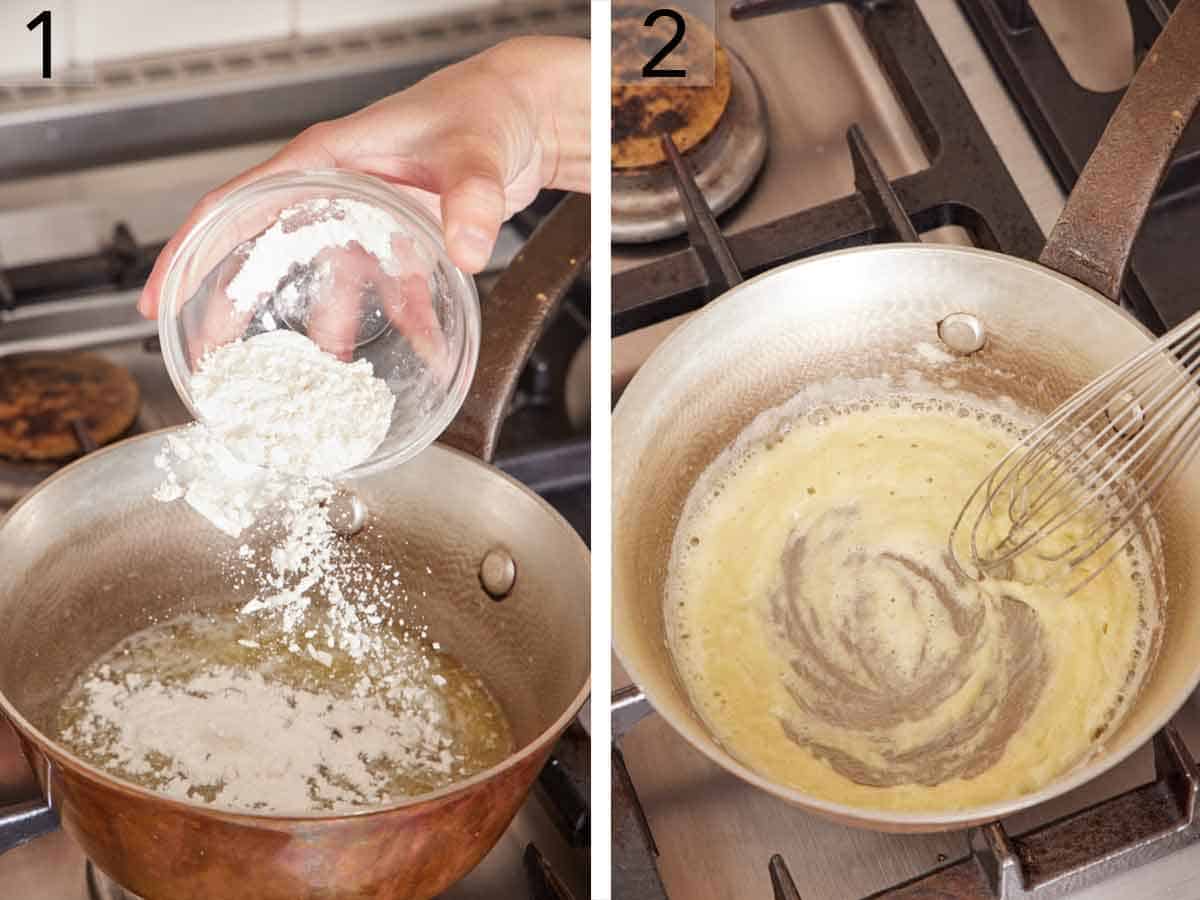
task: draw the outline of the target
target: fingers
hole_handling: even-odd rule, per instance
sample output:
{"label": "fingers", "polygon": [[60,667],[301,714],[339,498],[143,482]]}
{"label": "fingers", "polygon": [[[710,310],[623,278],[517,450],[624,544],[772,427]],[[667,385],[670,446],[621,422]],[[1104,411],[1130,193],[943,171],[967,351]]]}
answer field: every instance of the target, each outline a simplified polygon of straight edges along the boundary
{"label": "fingers", "polygon": [[353,246],[345,248],[332,248],[319,254],[316,265],[323,269],[328,266],[328,273],[314,289],[320,295],[309,298],[306,327],[307,336],[322,349],[344,361],[351,361],[360,330],[360,317],[363,309],[364,291],[384,277],[375,258],[360,247]]}
{"label": "fingers", "polygon": [[461,269],[472,274],[482,271],[488,263],[506,212],[505,187],[497,174],[485,172],[490,166],[477,166],[461,174],[451,173],[442,194],[441,205],[447,251],[452,261]]}
{"label": "fingers", "polygon": [[[509,212],[527,205],[558,164],[561,154],[546,155],[543,151],[544,130],[537,114],[538,105],[525,96],[537,91],[515,89],[515,84],[545,83],[525,72],[539,69],[531,63],[541,52],[536,44],[513,44],[442,70],[409,89],[344,118],[311,127],[268,160],[210,193],[198,204],[158,258],[139,301],[139,310],[148,317],[156,314],[168,268],[189,231],[232,191],[265,177],[288,171],[337,167],[351,168],[439,195],[448,254],[454,263],[468,273],[480,272],[488,262],[501,225]],[[270,226],[273,212],[267,208],[258,219],[215,237],[210,266],[242,241]],[[190,267],[202,278],[203,266]]]}
{"label": "fingers", "polygon": [[389,319],[401,334],[407,338],[414,351],[424,361],[437,383],[444,384],[448,383],[452,374],[447,343],[435,311],[427,277],[411,274],[388,283],[381,292],[380,300]]}

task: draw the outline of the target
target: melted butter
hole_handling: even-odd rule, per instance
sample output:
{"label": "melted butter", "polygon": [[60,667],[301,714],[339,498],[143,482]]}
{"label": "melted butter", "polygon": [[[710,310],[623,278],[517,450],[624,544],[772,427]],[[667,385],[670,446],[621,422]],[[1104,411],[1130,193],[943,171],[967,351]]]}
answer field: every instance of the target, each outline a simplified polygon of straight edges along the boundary
{"label": "melted butter", "polygon": [[125,639],[86,668],[64,699],[54,730],[56,738],[75,754],[119,777],[171,795],[229,807],[288,812],[336,810],[379,805],[436,790],[502,762],[515,746],[504,712],[476,673],[423,637],[394,627],[381,633],[382,652],[358,662],[334,649],[320,660],[306,649],[312,641],[299,636],[308,624],[314,637],[321,620],[315,614],[295,632],[231,611],[201,616],[189,616],[154,625]]}
{"label": "melted butter", "polygon": [[720,744],[750,767],[779,782],[832,801],[893,810],[940,811],[1000,801],[1036,790],[1089,757],[1129,708],[1152,660],[1159,607],[1140,590],[1144,560],[1138,552],[1125,553],[1071,597],[1045,580],[1046,566],[1034,557],[1019,557],[1009,580],[967,581],[947,558],[946,539],[965,499],[1013,442],[1018,425],[991,411],[925,397],[912,402],[856,404],[775,425],[768,438],[730,449],[702,476],[684,508],[672,555],[667,614],[671,652],[695,706]]}

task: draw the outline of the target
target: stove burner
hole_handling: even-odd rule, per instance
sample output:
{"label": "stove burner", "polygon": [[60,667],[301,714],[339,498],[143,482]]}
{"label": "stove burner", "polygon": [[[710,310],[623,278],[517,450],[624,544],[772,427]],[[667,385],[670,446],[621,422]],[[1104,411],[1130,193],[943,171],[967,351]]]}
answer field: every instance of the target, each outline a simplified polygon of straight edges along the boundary
{"label": "stove burner", "polygon": [[127,431],[136,419],[140,403],[139,387],[130,373],[99,356],[85,353],[32,353],[0,359],[0,455],[19,461],[56,461],[80,455],[112,441]]}
{"label": "stove burner", "polygon": [[[680,85],[639,82],[612,84],[612,166],[615,171],[659,165],[665,161],[658,143],[661,134],[669,134],[681,151],[688,152],[711,134],[729,105],[731,91],[730,56],[720,44],[715,44],[715,70],[712,85]],[[623,42],[621,47],[613,50],[613,71],[621,70],[618,79],[637,73],[636,62],[642,51],[637,42]],[[624,22],[613,22],[614,37],[621,35]],[[626,56],[635,62],[627,71],[623,63]]]}
{"label": "stove burner", "polygon": [[[687,145],[680,145],[678,136],[672,135],[694,173],[694,178],[714,215],[721,215],[747,192],[765,161],[768,142],[768,127],[765,104],[757,82],[749,69],[736,54],[722,48],[720,55],[728,58],[731,86],[728,105],[708,137],[689,150]],[[614,169],[612,175],[612,241],[619,243],[645,243],[676,236],[687,230],[687,220],[669,165],[661,164],[635,169]]]}
{"label": "stove burner", "polygon": [[[966,229],[976,245],[1033,260],[1040,251],[1045,239],[915,3],[856,0],[853,5],[862,13],[862,32],[933,160],[928,168],[897,179],[891,187],[900,208],[908,212],[918,235],[950,224]],[[744,277],[751,277],[783,263],[827,251],[905,238],[897,231],[889,209],[863,190],[856,170],[857,192],[819,206],[799,210],[775,221],[742,230],[727,237],[729,255]],[[713,277],[712,267],[701,263],[706,250],[688,246],[650,262],[615,274],[612,281],[613,332],[616,336],[696,310],[725,290],[729,280]],[[734,17],[815,5],[817,0],[739,0],[733,6]],[[614,176],[614,206],[618,203],[617,180]]]}

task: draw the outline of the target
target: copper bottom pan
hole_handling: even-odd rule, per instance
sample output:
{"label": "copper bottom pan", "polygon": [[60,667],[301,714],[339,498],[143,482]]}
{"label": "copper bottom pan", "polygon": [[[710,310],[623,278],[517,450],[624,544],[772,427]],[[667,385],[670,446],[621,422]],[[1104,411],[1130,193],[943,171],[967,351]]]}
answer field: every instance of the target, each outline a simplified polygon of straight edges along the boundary
{"label": "copper bottom pan", "polygon": [[[153,465],[163,433],[131,439],[66,468],[19,504],[0,528],[0,710],[16,729],[42,788],[58,810],[63,826],[103,872],[147,900],[346,898],[425,898],[436,895],[472,868],[494,845],[519,808],[556,739],[582,705],[588,686],[589,559],[581,539],[553,509],[521,485],[465,453],[435,446],[399,469],[352,483],[370,511],[368,526],[354,538],[369,555],[397,564],[410,597],[427,596],[416,611],[444,647],[480,674],[507,713],[520,749],[501,765],[460,783],[415,800],[350,815],[281,816],[238,814],[164,797],[106,774],[64,750],[48,736],[59,701],[81,670],[115,643],[155,621],[186,613],[228,608],[249,599],[249,590],[230,588],[214,561],[237,547],[183,504],[160,504],[149,497],[161,475]],[[512,592],[498,603],[480,586],[480,562],[493,549],[512,555],[518,573]]]}

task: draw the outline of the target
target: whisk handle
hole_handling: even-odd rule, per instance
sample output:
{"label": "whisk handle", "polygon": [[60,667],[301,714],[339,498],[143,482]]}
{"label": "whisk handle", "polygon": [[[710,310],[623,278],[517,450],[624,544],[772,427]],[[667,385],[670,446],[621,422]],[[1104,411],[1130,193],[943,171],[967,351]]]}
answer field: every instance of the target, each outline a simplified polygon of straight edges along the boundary
{"label": "whisk handle", "polygon": [[1182,0],[1138,69],[1096,147],[1082,171],[1039,259],[1042,264],[1089,286],[1116,302],[1137,233],[1169,164],[1175,148],[1200,99],[1200,0]]}

